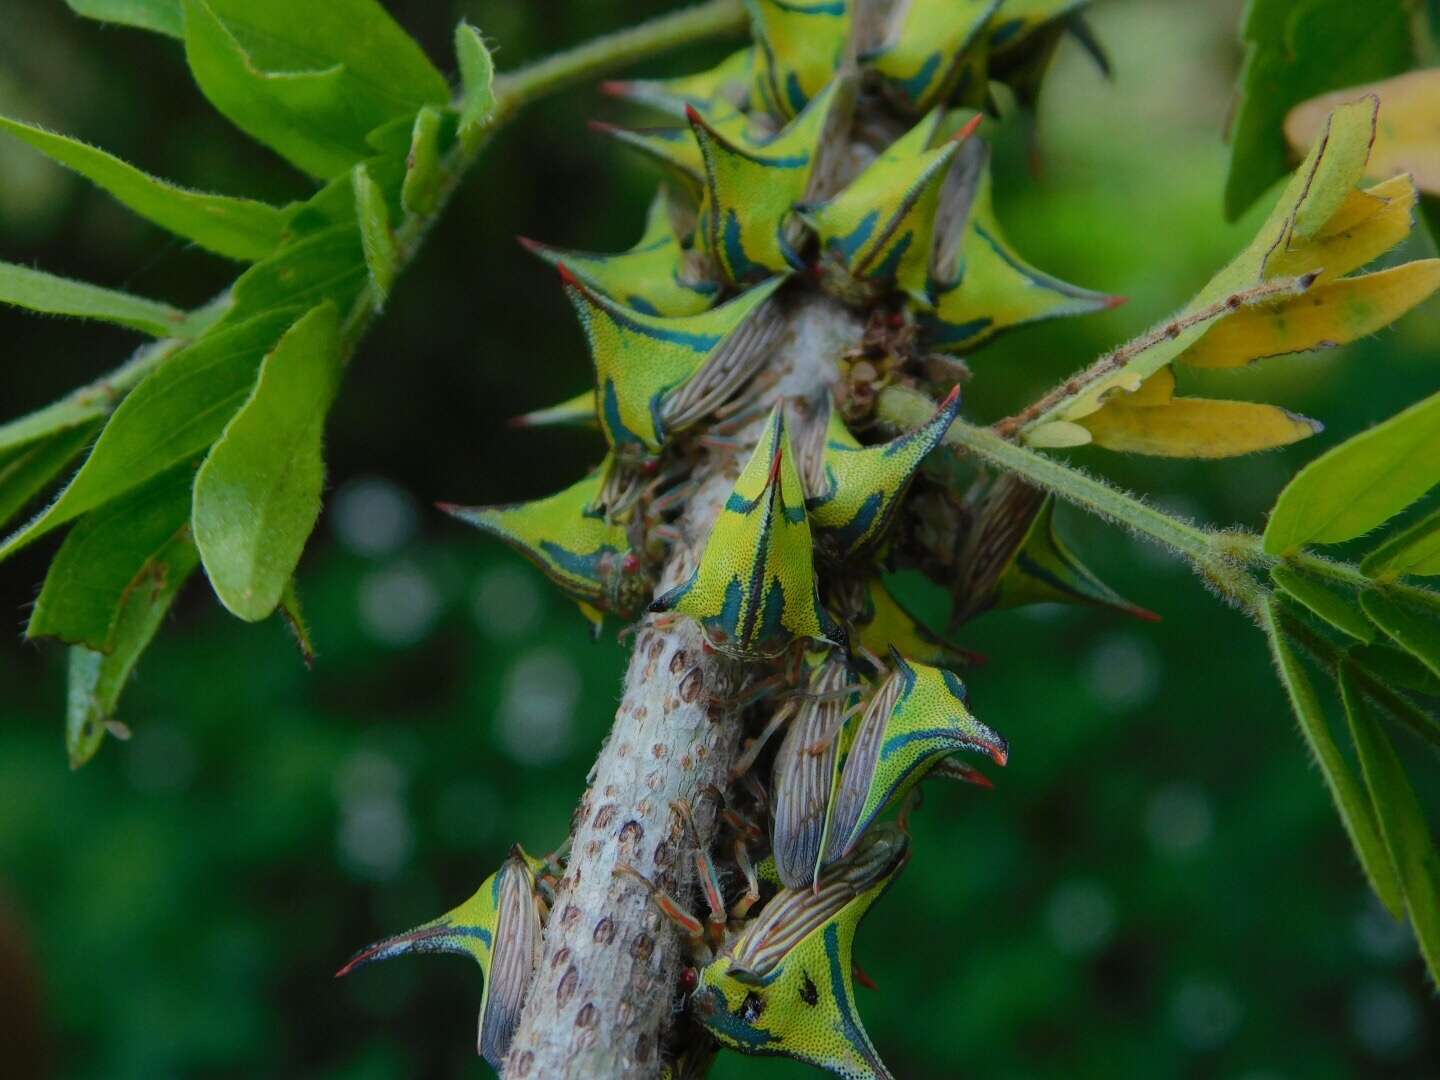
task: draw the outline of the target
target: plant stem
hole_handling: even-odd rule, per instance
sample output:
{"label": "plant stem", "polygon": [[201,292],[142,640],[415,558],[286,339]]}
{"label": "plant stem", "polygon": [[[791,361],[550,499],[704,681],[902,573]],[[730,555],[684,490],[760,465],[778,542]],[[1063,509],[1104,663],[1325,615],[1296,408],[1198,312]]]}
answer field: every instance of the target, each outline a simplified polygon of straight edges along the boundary
{"label": "plant stem", "polygon": [[512,111],[529,102],[579,83],[588,81],[611,70],[665,50],[710,37],[738,32],[745,27],[746,15],[741,0],[710,0],[696,6],[653,19],[645,23],[607,35],[497,78],[497,121],[504,122]]}

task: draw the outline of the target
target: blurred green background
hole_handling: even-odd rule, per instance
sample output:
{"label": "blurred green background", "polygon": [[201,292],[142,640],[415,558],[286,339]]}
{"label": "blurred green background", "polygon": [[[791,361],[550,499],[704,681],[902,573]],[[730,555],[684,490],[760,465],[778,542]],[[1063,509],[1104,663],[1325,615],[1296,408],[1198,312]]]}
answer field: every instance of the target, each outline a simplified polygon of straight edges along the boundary
{"label": "blurred green background", "polygon": [[[135,736],[71,775],[62,746],[63,653],[17,640],[50,550],[30,550],[0,570],[0,606],[18,633],[0,652],[0,1075],[90,1077],[485,1075],[472,1050],[479,974],[458,958],[394,962],[337,984],[330,975],[356,946],[434,915],[467,895],[517,838],[539,851],[559,841],[614,706],[624,653],[613,641],[590,644],[582,620],[523,562],[429,509],[434,499],[495,503],[552,492],[599,458],[598,438],[579,433],[522,434],[501,421],[580,390],[590,378],[582,336],[550,271],[514,245],[516,233],[595,250],[626,247],[637,234],[655,175],[584,126],[585,118],[639,119],[587,90],[539,106],[496,143],[357,357],[329,428],[330,494],[300,582],[322,656],[307,673],[279,622],[250,628],[226,616],[198,580],[145,659],[121,711]],[[872,1037],[898,1076],[1413,1077],[1440,1075],[1440,1027],[1408,934],[1372,903],[1272,678],[1260,637],[1167,556],[1064,509],[1061,523],[1085,558],[1127,596],[1165,615],[1158,627],[1049,607],[983,618],[964,639],[994,659],[970,678],[977,713],[1010,737],[1014,756],[992,791],[935,789],[915,821],[917,857],[861,933],[857,955],[881,988],[860,1000]],[[999,136],[996,197],[1014,243],[1040,266],[1078,283],[1132,297],[1120,311],[1018,333],[972,357],[971,415],[993,419],[1180,303],[1251,234],[1257,219],[1222,224],[1223,128],[1236,68],[1238,0],[1102,0],[1093,19],[1116,64],[1112,83],[1066,44],[1044,95],[1037,132],[1043,172],[1030,174],[1028,124],[1012,121]],[[0,112],[49,123],[186,184],[283,200],[304,193],[303,180],[227,126],[192,87],[176,42],[78,20],[57,0],[7,0],[0,44]],[[1211,522],[1256,526],[1290,470],[1437,386],[1435,302],[1377,338],[1347,351],[1287,359],[1186,384],[1284,404],[1327,421],[1325,435],[1288,451],[1220,464],[1165,463],[1080,450],[1074,458],[1165,505]],[[0,257],[191,305],[223,288],[232,268],[172,240],[17,144],[0,145]],[[654,0],[387,0],[445,68],[452,25],[462,14],[483,29],[507,67],[672,5]],[[137,342],[121,330],[0,311],[4,419],[40,405],[115,365]],[[800,1077],[801,1067],[726,1056],[715,1075]],[[1405,744],[1422,795],[1437,795],[1435,760]],[[679,58],[690,69],[724,53],[718,46]]]}

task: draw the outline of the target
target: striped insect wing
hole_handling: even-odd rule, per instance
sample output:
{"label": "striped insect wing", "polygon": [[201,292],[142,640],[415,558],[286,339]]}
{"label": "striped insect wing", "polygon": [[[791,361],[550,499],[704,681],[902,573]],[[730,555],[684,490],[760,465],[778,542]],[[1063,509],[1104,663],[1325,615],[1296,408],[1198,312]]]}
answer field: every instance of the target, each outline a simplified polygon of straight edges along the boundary
{"label": "striped insect wing", "polygon": [[729,969],[744,979],[763,979],[774,971],[798,944],[840,913],[848,904],[897,867],[907,848],[906,835],[897,828],[875,829],[849,858],[829,867],[819,875],[814,888],[808,882],[800,889],[785,888],[775,896],[736,941],[729,952]]}
{"label": "striped insect wing", "polygon": [[773,811],[772,843],[777,871],[784,886],[800,889],[813,884],[823,853],[828,810],[837,778],[838,743],[841,724],[852,695],[844,693],[851,679],[843,661],[832,658],[823,662],[810,681],[810,694],[792,720],[775,758],[771,791]]}
{"label": "striped insect wing", "polygon": [[478,1053],[498,1071],[501,1067],[519,1022],[521,1010],[539,959],[542,931],[534,874],[523,856],[517,851],[508,858],[495,880],[497,915],[494,944],[480,1012],[477,1045]]}
{"label": "striped insect wing", "polygon": [[724,1045],[748,1053],[787,1056],[854,1080],[891,1077],[861,1024],[853,992],[853,941],[860,919],[900,872],[907,855],[907,837],[893,826],[873,830],[850,858],[824,871],[814,888],[782,889],[724,952],[705,967],[691,1001],[696,1018]]}
{"label": "striped insect wing", "polygon": [[883,746],[888,718],[901,693],[903,682],[900,672],[893,672],[881,685],[872,697],[849,744],[837,788],[834,794],[827,833],[826,863],[841,859],[855,846],[861,832],[860,822],[870,798]]}

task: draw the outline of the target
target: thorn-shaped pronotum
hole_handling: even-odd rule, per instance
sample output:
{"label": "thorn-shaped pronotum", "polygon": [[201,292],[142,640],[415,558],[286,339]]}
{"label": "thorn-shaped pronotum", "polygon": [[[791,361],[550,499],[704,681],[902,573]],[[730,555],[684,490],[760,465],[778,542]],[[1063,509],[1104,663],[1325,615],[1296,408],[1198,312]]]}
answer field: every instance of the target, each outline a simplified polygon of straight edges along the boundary
{"label": "thorn-shaped pronotum", "polygon": [[889,825],[872,830],[849,858],[822,873],[816,888],[782,889],[726,948],[700,971],[698,985],[691,998],[692,1012],[722,1045],[747,1053],[790,1057],[851,1080],[880,1080],[891,1077],[865,1031],[855,1001],[853,979],[853,943],[858,924],[874,902],[897,877],[908,857],[908,838],[901,830]]}
{"label": "thorn-shaped pronotum", "polygon": [[651,611],[675,611],[698,620],[712,646],[733,657],[752,659],[777,656],[798,638],[839,644],[844,632],[821,605],[816,586],[813,545],[801,484],[785,424],[783,406],[775,406],[764,433],[725,504],[708,539],[701,560],[691,577],[652,602]]}
{"label": "thorn-shaped pronotum", "polygon": [[835,408],[831,408],[824,450],[821,486],[805,500],[821,553],[836,563],[872,555],[881,544],[914,475],[926,457],[941,442],[960,409],[960,390],[956,386],[927,423],[914,431],[877,446],[864,447],[852,436]]}
{"label": "thorn-shaped pronotum", "polygon": [[753,91],[760,105],[774,116],[792,117],[800,113],[813,98],[821,92],[841,64],[850,34],[854,6],[864,0],[745,0],[751,16],[756,53],[753,69]]}
{"label": "thorn-shaped pronotum", "polygon": [[484,980],[477,1037],[477,1052],[498,1071],[508,1050],[538,960],[541,941],[543,903],[537,887],[537,876],[545,871],[545,861],[528,855],[517,843],[499,870],[486,879],[473,896],[451,911],[408,932],[377,942],[356,953],[337,973],[338,978],[376,961],[407,954],[450,953],[469,956],[480,965]]}
{"label": "thorn-shaped pronotum", "polygon": [[798,265],[794,244],[799,232],[793,208],[806,198],[831,108],[844,105],[841,79],[836,79],[779,133],[759,146],[729,137],[692,106],[687,114],[704,162],[704,187],[697,226],[697,247],[708,255],[724,277],[735,284],[751,282]]}
{"label": "thorn-shaped pronotum", "polygon": [[1004,330],[1052,318],[1090,313],[1117,306],[1124,299],[1082,289],[1033,268],[1017,255],[1002,235],[993,207],[988,149],[977,140],[968,140],[961,153],[980,155],[972,164],[975,179],[969,190],[959,184],[946,192],[962,204],[968,196],[968,210],[947,208],[945,215],[953,234],[937,237],[937,257],[931,289],[932,310],[920,319],[931,345],[944,351],[964,351],[978,346]]}
{"label": "thorn-shaped pronotum", "polygon": [[682,244],[671,215],[671,196],[663,184],[651,203],[644,232],[636,244],[624,252],[611,255],[588,253],[553,247],[522,237],[520,241],[525,248],[555,266],[563,265],[596,292],[643,315],[678,317],[699,314],[713,305],[720,291],[717,283],[689,279]]}
{"label": "thorn-shaped pronotum", "polygon": [[911,113],[923,113],[938,105],[983,105],[988,88],[986,76],[987,38],[991,18],[1002,5],[1003,0],[912,0],[907,4],[893,4],[884,44],[865,59],[882,78],[887,97],[900,108]]}
{"label": "thorn-shaped pronotum", "polygon": [[751,45],[736,51],[712,68],[690,75],[666,79],[646,80],[610,80],[601,84],[602,91],[610,95],[644,105],[683,119],[688,105],[703,109],[743,109],[748,106],[756,46]]}
{"label": "thorn-shaped pronotum", "polygon": [[962,139],[971,135],[981,118],[977,116],[954,137],[931,149],[942,116],[938,108],[885,150],[853,182],[826,202],[796,209],[819,237],[825,285],[844,299],[862,302],[895,290],[925,302],[941,185]]}
{"label": "thorn-shaped pronotum", "polygon": [[442,510],[508,543],[543,571],[549,579],[580,606],[582,612],[598,628],[605,614],[612,614],[623,621],[630,621],[642,612],[651,595],[651,585],[638,554],[632,549],[625,524],[612,521],[594,508],[607,470],[605,465],[555,495],[534,501],[493,507],[464,507],[441,503]]}
{"label": "thorn-shaped pronotum", "polygon": [[882,656],[893,650],[915,661],[937,667],[956,668],[967,667],[983,660],[980,655],[950,643],[922,623],[894,597],[878,575],[860,582],[846,583],[847,607],[844,614],[859,644],[871,652]]}
{"label": "thorn-shaped pronotum", "polygon": [[877,690],[842,747],[845,757],[838,788],[831,805],[825,861],[844,859],[860,841],[877,817],[909,792],[924,777],[928,769],[948,755],[964,751],[983,753],[1002,766],[1008,759],[1007,740],[972,716],[966,704],[966,690],[959,677],[951,671],[909,661],[892,651],[893,669]]}
{"label": "thorn-shaped pronotum", "polygon": [[633,459],[658,454],[672,432],[666,416],[667,399],[695,378],[731,336],[782,283],[783,277],[775,277],[708,311],[680,318],[665,318],[642,314],[603,297],[584,284],[562,263],[559,268],[566,288],[586,332],[596,372],[598,418],[608,441],[617,453]]}

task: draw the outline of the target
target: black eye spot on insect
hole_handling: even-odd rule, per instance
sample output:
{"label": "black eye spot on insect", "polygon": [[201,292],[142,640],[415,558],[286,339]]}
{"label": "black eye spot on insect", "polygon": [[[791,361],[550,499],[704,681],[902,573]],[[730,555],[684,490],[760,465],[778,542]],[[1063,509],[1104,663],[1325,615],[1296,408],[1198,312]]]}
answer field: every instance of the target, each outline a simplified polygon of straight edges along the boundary
{"label": "black eye spot on insect", "polygon": [[761,996],[753,991],[749,991],[746,995],[741,1004],[738,1014],[742,1020],[751,1024],[755,1023],[763,1013],[765,1008],[765,1001]]}
{"label": "black eye spot on insect", "polygon": [[807,972],[802,972],[803,976],[803,982],[800,991],[800,997],[805,1004],[813,1007],[818,1004],[819,997],[816,985]]}

